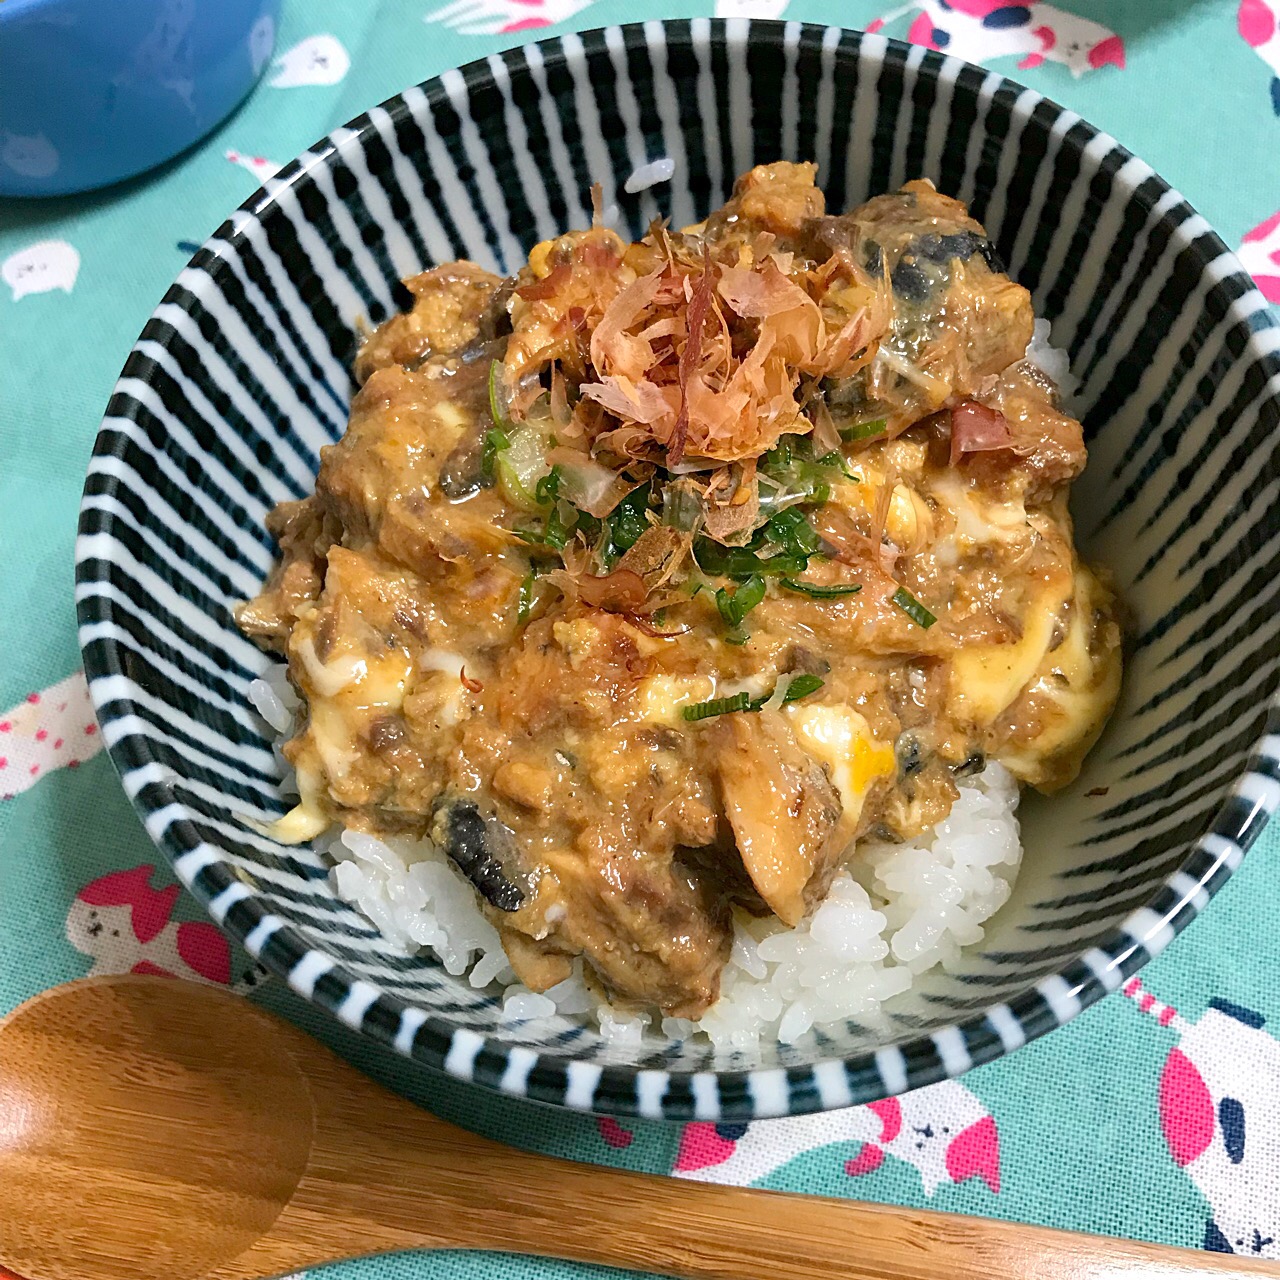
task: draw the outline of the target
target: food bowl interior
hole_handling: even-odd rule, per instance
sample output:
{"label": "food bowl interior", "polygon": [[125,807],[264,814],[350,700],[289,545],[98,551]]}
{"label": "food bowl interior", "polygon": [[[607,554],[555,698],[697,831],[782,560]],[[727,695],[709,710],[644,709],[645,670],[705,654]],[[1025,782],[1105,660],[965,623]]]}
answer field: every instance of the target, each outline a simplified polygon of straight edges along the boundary
{"label": "food bowl interior", "polygon": [[[216,917],[299,989],[402,1051],[480,1082],[557,1103],[644,1114],[749,1116],[839,1105],[953,1073],[1053,1026],[1131,972],[1174,934],[1234,866],[1271,800],[1247,760],[1261,738],[1278,673],[1276,536],[1267,514],[1277,486],[1274,330],[1259,297],[1206,224],[1141,161],[1037,94],[970,66],[876,37],[790,24],[670,23],[566,37],[500,55],[409,91],[308,151],[235,214],[184,271],[140,339],[109,409],[87,487],[78,572],[86,661],[113,754],[151,830]],[[498,1000],[425,958],[403,957],[332,893],[320,855],[269,841],[254,823],[280,812],[279,766],[245,689],[268,660],[236,632],[230,609],[255,591],[274,554],[262,522],[273,503],[310,492],[320,449],[344,430],[358,328],[395,312],[399,278],[459,256],[512,273],[535,242],[590,221],[592,182],[619,228],[639,237],[656,216],[693,224],[728,196],[735,174],[774,159],[814,160],[833,212],[922,175],[968,203],[1071,357],[1092,458],[1072,500],[1085,554],[1111,568],[1133,623],[1122,703],[1078,782],[1062,794],[1023,803],[1025,865],[1013,898],[958,969],[930,972],[884,1024],[810,1035],[751,1060],[653,1034],[639,1051],[604,1044],[595,1031],[560,1018],[504,1026]],[[633,194],[623,188],[632,172],[661,157],[675,164],[670,181]]]}

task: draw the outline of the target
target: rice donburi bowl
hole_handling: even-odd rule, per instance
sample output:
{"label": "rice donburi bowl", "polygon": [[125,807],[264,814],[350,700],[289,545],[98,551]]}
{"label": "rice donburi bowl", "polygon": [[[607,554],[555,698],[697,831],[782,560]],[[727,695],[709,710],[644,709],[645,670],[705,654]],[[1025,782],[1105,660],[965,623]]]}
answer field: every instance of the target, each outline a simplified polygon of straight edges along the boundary
{"label": "rice donburi bowl", "polygon": [[789,1039],[828,1019],[866,1014],[981,933],[1017,868],[1016,783],[1051,791],[1073,779],[1119,693],[1120,637],[1111,589],[1075,552],[1066,498],[1086,459],[1080,425],[1063,410],[1047,357],[1028,359],[1035,323],[1029,294],[1006,276],[981,226],[925,181],[829,217],[811,165],[778,163],[747,172],[722,210],[680,233],[660,225],[631,245],[602,225],[541,243],[511,281],[460,261],[406,280],[413,305],[368,336],[355,362],[359,389],[344,438],[324,451],[314,495],[272,512],[282,558],[260,595],[238,611],[241,628],[287,658],[289,686],[258,692],[296,772],[299,802],[273,829],[278,839],[312,840],[336,825],[337,885],[403,944],[430,946],[452,970],[508,984],[516,1013],[592,1011],[619,1035],[662,1015],[666,1030],[744,1048],[763,1033]]}

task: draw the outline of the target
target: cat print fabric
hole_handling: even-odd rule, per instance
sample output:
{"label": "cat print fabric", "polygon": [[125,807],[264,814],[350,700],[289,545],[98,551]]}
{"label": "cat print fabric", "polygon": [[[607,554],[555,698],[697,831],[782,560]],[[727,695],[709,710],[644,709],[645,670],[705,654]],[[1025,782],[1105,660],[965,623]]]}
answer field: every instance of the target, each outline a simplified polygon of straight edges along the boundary
{"label": "cat print fabric", "polygon": [[[1268,926],[1280,910],[1280,832],[1267,832],[1205,914],[1135,980],[1058,1032],[952,1081],[828,1114],[762,1122],[661,1125],[634,1118],[566,1116],[421,1072],[264,978],[179,885],[120,792],[79,670],[70,565],[87,458],[130,342],[183,265],[256,186],[275,183],[284,163],[403,87],[529,41],[628,21],[742,19],[829,23],[956,56],[1043,93],[1116,137],[1180,190],[1226,240],[1272,304],[1280,305],[1280,0],[664,0],[322,0],[277,6],[265,0],[228,53],[261,74],[259,86],[221,130],[164,169],[98,195],[12,205],[0,212],[0,947],[0,1015],[45,987],[91,975],[138,974],[229,989],[294,1018],[394,1087],[453,1120],[513,1146],[680,1179],[691,1203],[711,1183],[823,1194],[1154,1241],[1280,1265],[1280,932]],[[604,1272],[495,1255],[419,1254],[361,1260],[324,1269],[331,1280],[609,1280]],[[131,75],[152,77],[167,111],[201,110],[186,55],[191,24],[204,20],[201,0],[155,0],[139,27]],[[48,127],[6,114],[0,125],[0,174],[49,178],[65,162]],[[649,102],[628,93],[626,56],[618,54],[615,92],[651,132],[652,149],[628,160],[636,168],[667,157],[661,130],[700,102]],[[249,257],[228,267],[243,272],[247,308],[258,290],[285,288]],[[735,154],[753,138],[710,121],[707,134]],[[353,171],[365,199],[379,200],[378,173]],[[572,80],[571,62],[543,68],[553,83]],[[513,129],[529,104],[513,101]]]}
{"label": "cat print fabric", "polygon": [[1010,4],[1000,0],[916,0],[872,21],[867,29],[874,32],[910,14],[916,15],[904,37],[911,42],[979,64],[1015,56],[1020,70],[1034,69],[1049,61],[1064,64],[1075,77],[1106,67],[1125,68],[1125,49],[1122,37],[1101,24],[1046,3]]}
{"label": "cat print fabric", "polygon": [[46,293],[59,290],[70,295],[75,286],[80,267],[80,256],[75,247],[63,240],[43,240],[29,245],[6,257],[0,265],[0,279],[10,288],[12,301],[16,302],[29,295]]}
{"label": "cat print fabric", "polygon": [[928,1198],[944,1183],[960,1183],[978,1177],[994,1195],[1001,1187],[999,1137],[995,1120],[975,1094],[962,1082],[948,1080],[893,1098],[841,1111],[740,1125],[697,1123],[685,1127],[672,1171],[675,1177],[744,1186],[759,1183],[805,1153],[829,1147],[845,1149],[850,1142],[860,1144],[855,1156],[844,1160],[844,1171],[851,1179],[874,1175],[889,1157],[913,1167]]}
{"label": "cat print fabric", "polygon": [[1165,1031],[1172,1043],[1159,1082],[1159,1120],[1170,1156],[1205,1198],[1209,1208],[1203,1241],[1206,1250],[1280,1260],[1280,1042],[1267,1031],[1265,1016],[1222,997],[1212,997],[1200,1018],[1192,1022],[1145,990],[1139,978],[1133,978],[1123,992]]}
{"label": "cat print fabric", "polygon": [[275,70],[269,82],[272,88],[291,88],[305,86],[332,86],[342,81],[350,67],[350,57],[342,43],[332,34],[319,34],[301,41],[274,60]]}
{"label": "cat print fabric", "polygon": [[151,883],[157,872],[154,866],[144,865],[108,874],[81,887],[68,913],[65,926],[66,938],[75,949],[90,958],[93,964],[85,976],[119,973],[143,973],[225,985],[231,982],[231,951],[226,937],[211,923],[204,921],[175,921],[172,914],[181,890],[175,883],[158,890]]}
{"label": "cat print fabric", "polygon": [[1272,106],[1276,115],[1280,118],[1280,0],[1240,0],[1238,15],[1238,28],[1241,36],[1266,64],[1272,74],[1269,89]]}
{"label": "cat print fabric", "polygon": [[1270,217],[1245,234],[1239,252],[1240,261],[1251,274],[1264,296],[1274,304],[1280,304],[1280,209]]}

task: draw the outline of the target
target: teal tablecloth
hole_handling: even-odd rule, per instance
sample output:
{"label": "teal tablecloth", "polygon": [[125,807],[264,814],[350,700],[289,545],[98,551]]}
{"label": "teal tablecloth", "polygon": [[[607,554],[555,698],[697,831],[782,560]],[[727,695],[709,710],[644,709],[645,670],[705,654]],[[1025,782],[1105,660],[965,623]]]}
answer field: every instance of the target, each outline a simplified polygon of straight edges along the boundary
{"label": "teal tablecloth", "polygon": [[[73,615],[72,550],[82,475],[113,381],[149,313],[192,251],[267,174],[329,129],[409,84],[528,37],[529,33],[659,16],[709,14],[711,0],[681,0],[677,11],[646,0],[462,0],[437,11],[431,0],[286,2],[275,67],[242,109],[200,147],[158,172],[97,195],[0,206],[0,797],[0,1010],[65,979],[149,965],[214,981],[239,981],[246,967],[173,883],[125,800],[99,744],[79,670]],[[522,1147],[653,1171],[755,1179],[773,1187],[928,1206],[1199,1247],[1207,1243],[1280,1258],[1280,912],[1280,831],[1269,831],[1206,915],[1141,976],[1143,985],[1182,1014],[1172,1025],[1147,998],[1111,997],[1066,1028],[1008,1058],[884,1108],[738,1131],[601,1123],[497,1099],[408,1069],[371,1051],[270,985],[254,996],[284,1009],[375,1073],[449,1117]],[[888,0],[720,0],[727,10],[861,27],[887,15],[884,30],[987,59],[1111,132],[1178,186],[1244,258],[1274,300],[1280,300],[1280,0],[1073,0],[1023,5],[1025,21],[975,46],[980,17],[1008,0],[926,0],[886,15]],[[343,1279],[587,1276],[587,1270],[493,1255],[422,1255],[367,1261],[333,1269]]]}

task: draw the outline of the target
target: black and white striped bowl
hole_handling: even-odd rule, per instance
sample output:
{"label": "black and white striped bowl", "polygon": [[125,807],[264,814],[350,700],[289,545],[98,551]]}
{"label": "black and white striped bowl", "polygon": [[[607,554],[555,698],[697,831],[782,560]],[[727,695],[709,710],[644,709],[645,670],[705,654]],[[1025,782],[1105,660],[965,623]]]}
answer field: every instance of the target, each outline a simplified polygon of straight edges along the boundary
{"label": "black and white striped bowl", "polygon": [[[105,740],[147,829],[212,916],[295,989],[351,1025],[421,1062],[491,1088],[573,1108],[654,1117],[739,1120],[843,1106],[952,1076],[1049,1030],[1124,981],[1192,919],[1233,870],[1280,797],[1280,721],[1270,706],[1280,672],[1280,530],[1272,513],[1280,492],[1280,329],[1246,274],[1204,221],[1142,162],[1071,113],[996,74],[878,37],[803,25],[694,20],[609,29],[530,45],[445,74],[374,109],[305,152],[232,216],[178,277],[135,345],[108,408],[86,483],[77,553],[79,636]],[[273,503],[309,492],[321,447],[343,432],[357,322],[382,320],[396,309],[395,281],[432,263],[464,256],[509,273],[535,241],[588,222],[593,181],[635,236],[658,214],[686,225],[722,201],[738,172],[775,158],[816,159],[834,210],[922,174],[969,202],[1071,356],[1093,457],[1075,499],[1085,549],[1110,565],[1137,621],[1122,705],[1080,781],[1065,795],[1024,805],[1027,858],[1014,898],[959,972],[930,974],[878,1037],[857,1024],[769,1050],[755,1063],[656,1038],[627,1051],[568,1021],[502,1026],[496,1000],[426,958],[405,959],[333,894],[321,856],[266,840],[251,822],[280,812],[277,763],[245,691],[266,660],[232,625],[231,606],[254,591],[273,558],[262,520]],[[658,157],[675,162],[670,183],[629,195],[627,176]]]}

